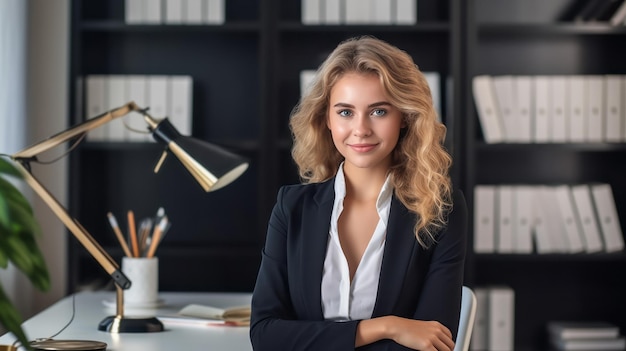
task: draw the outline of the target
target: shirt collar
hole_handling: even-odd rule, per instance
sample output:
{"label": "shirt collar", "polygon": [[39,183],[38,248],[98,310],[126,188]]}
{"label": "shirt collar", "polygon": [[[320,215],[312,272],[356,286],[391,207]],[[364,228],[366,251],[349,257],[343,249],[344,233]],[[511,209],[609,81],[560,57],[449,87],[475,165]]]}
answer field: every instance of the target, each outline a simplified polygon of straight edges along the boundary
{"label": "shirt collar", "polygon": [[[388,217],[388,212],[393,192],[393,188],[390,179],[390,175],[388,174],[379,194],[377,198],[376,207],[381,219],[384,219],[385,224]],[[339,208],[342,209],[343,201],[346,195],[346,186],[343,168],[343,161],[340,165],[335,178],[334,188],[335,192],[335,209],[339,203],[340,204]]]}

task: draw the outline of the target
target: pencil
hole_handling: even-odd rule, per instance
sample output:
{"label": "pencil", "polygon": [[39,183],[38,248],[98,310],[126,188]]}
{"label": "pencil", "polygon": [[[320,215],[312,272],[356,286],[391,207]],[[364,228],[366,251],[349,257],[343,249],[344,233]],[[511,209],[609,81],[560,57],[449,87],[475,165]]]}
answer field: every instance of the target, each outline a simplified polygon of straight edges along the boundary
{"label": "pencil", "polygon": [[158,245],[161,240],[161,237],[167,224],[168,220],[167,216],[164,216],[161,220],[158,226],[155,227],[154,232],[152,236],[152,241],[151,241],[148,253],[147,252],[146,257],[150,258],[154,256],[156,249]]}
{"label": "pencil", "polygon": [[152,227],[152,220],[151,218],[147,218],[143,220],[142,221],[140,225],[139,236],[139,247],[140,255],[145,255],[147,247],[147,244],[148,236]]}
{"label": "pencil", "polygon": [[131,257],[132,257],[132,255],[128,247],[114,215],[110,212],[109,211],[107,215],[111,226],[126,256]]}
{"label": "pencil", "polygon": [[138,240],[136,231],[135,222],[134,212],[131,210],[129,210],[127,215],[128,219],[129,235],[130,236],[133,255],[132,257],[139,257],[139,253]]}

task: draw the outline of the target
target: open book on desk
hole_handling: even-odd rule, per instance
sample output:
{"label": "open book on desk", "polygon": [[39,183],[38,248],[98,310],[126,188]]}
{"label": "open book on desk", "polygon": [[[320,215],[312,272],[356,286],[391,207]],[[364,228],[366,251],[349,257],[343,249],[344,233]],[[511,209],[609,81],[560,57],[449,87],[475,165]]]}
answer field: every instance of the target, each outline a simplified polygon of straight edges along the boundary
{"label": "open book on desk", "polygon": [[251,310],[250,306],[236,306],[223,309],[210,306],[195,304],[189,304],[180,310],[177,314],[157,316],[164,324],[180,325],[210,326],[214,325],[237,326],[248,326],[250,322],[250,318]]}

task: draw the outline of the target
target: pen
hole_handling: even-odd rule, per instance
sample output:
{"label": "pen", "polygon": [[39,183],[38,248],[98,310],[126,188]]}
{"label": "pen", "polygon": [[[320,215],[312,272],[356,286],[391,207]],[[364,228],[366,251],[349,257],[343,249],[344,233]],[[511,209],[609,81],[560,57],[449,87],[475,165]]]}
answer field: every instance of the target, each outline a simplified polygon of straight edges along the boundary
{"label": "pen", "polygon": [[149,236],[152,226],[152,218],[145,218],[145,219],[141,221],[139,233],[139,247],[140,255],[145,255],[147,249]]}
{"label": "pen", "polygon": [[114,215],[110,212],[109,211],[107,215],[111,226],[126,256],[131,257],[132,255],[125,241],[116,219]]}
{"label": "pen", "polygon": [[139,257],[139,251],[137,235],[136,231],[135,222],[134,212],[131,210],[129,210],[127,215],[128,219],[129,234],[131,241],[132,250],[133,256],[131,257]]}
{"label": "pen", "polygon": [[148,253],[147,252],[146,257],[153,257],[157,247],[161,239],[161,237],[167,225],[168,221],[168,220],[167,216],[164,216],[159,223],[160,224],[156,227],[152,236],[152,241],[151,241]]}

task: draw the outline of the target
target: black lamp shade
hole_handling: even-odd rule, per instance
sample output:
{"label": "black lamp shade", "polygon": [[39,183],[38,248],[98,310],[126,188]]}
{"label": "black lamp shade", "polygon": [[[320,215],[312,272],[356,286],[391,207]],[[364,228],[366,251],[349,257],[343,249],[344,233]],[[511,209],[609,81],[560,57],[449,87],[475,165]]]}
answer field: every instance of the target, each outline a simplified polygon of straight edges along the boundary
{"label": "black lamp shade", "polygon": [[216,190],[229,184],[240,176],[248,167],[249,163],[247,159],[213,144],[190,137],[181,135],[166,117],[165,119],[161,120],[153,131],[153,136],[157,142],[164,144],[179,160],[207,192]]}

